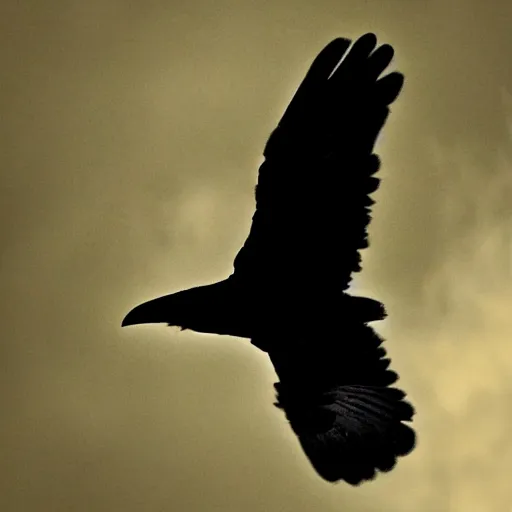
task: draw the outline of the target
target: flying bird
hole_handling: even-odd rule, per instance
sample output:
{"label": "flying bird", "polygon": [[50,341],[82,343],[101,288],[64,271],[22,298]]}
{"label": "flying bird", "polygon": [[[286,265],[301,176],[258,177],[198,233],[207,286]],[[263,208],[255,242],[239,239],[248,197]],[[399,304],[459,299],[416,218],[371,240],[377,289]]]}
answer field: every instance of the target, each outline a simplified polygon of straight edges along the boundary
{"label": "flying bird", "polygon": [[256,207],[248,237],[235,258],[233,273],[222,281],[181,291],[145,302],[131,310],[122,321],[123,326],[151,323],[164,323],[198,332],[249,338],[252,344],[268,354],[278,377],[275,406],[282,410],[312,465],[320,476],[330,482],[344,481],[355,486],[393,468],[399,457],[408,454],[415,447],[415,433],[410,425],[414,412],[403,391],[393,386],[399,377],[390,367],[382,339],[369,324],[387,316],[383,304],[376,300],[348,294],[352,274],[361,271],[360,251],[368,246],[368,227],[373,200],[370,196],[380,185],[376,176],[381,161],[373,151],[376,140],[403,85],[404,77],[398,72],[383,73],[392,61],[394,50],[389,44],[378,45],[376,36],[369,32],[355,42],[341,37],[331,41],[317,56],[265,146],[255,191]]}

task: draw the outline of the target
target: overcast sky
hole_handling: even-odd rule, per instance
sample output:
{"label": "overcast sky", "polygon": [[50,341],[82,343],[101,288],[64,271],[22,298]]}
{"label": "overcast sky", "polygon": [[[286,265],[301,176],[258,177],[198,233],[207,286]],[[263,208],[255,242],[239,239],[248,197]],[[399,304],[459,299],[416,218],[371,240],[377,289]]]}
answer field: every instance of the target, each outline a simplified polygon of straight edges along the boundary
{"label": "overcast sky", "polygon": [[[6,1],[0,4],[0,148],[1,170],[0,229],[1,334],[0,510],[7,512],[275,512],[501,512],[512,510],[512,346],[511,228],[512,224],[512,6],[501,0],[187,0]],[[358,488],[328,484],[315,475],[282,414],[272,406],[275,375],[267,357],[241,339],[184,333],[158,325],[120,329],[121,319],[134,305],[155,296],[226,277],[249,228],[254,205],[253,192],[264,143],[316,53],[335,36],[356,38],[369,30],[396,49],[393,67],[405,73],[406,83],[377,146],[383,163],[364,271],[355,281],[356,291],[385,301],[391,316],[379,326],[404,388],[417,408],[418,448],[390,473]]]}

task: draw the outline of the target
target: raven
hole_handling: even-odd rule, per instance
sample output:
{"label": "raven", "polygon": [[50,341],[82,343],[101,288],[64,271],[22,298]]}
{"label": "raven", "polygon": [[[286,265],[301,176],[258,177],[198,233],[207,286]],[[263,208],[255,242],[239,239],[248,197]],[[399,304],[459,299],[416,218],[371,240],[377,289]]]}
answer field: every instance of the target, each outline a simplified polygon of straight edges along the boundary
{"label": "raven", "polygon": [[415,431],[408,425],[415,412],[403,391],[392,386],[398,379],[398,374],[388,369],[390,362],[382,345],[383,340],[368,324],[386,317],[384,305],[375,300],[347,294],[352,273],[361,271],[359,250],[368,247],[367,227],[370,221],[371,193],[378,188],[380,180],[374,177],[380,166],[380,160],[373,152],[374,144],[403,85],[404,76],[396,71],[380,77],[392,60],[395,51],[388,43],[378,46],[376,36],[369,32],[354,42],[343,37],[330,42],[315,59],[277,126],[267,141],[255,191],[256,208],[248,238],[234,259],[234,272],[222,281],[181,291],[143,303],[130,311],[122,322],[122,326],[149,323],[165,323],[198,332],[249,338],[252,344],[268,354],[278,377],[275,406],[282,409],[312,465],[321,477],[330,482],[344,481],[352,485],[357,485],[393,468],[399,456],[407,455],[415,447]]}

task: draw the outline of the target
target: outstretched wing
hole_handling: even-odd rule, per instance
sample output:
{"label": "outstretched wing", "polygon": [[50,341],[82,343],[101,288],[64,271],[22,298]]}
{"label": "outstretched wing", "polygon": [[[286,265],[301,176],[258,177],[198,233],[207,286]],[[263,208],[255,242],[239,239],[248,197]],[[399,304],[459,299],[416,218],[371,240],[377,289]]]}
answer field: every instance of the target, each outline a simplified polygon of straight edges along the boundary
{"label": "outstretched wing", "polygon": [[351,273],[360,270],[360,250],[368,245],[366,229],[370,219],[370,206],[374,203],[368,195],[377,189],[379,181],[374,175],[379,167],[379,159],[372,152],[376,138],[386,119],[390,104],[398,95],[403,83],[403,76],[397,72],[378,79],[393,57],[393,49],[388,44],[376,48],[376,37],[368,33],[358,40],[347,53],[351,41],[342,38],[332,41],[317,57],[267,144],[264,152],[265,160],[260,167],[256,192],[256,208],[249,236],[234,262],[235,277],[268,287],[281,283],[289,290],[294,283],[302,289],[328,280],[336,291],[348,288]]}
{"label": "outstretched wing", "polygon": [[388,471],[393,468],[398,457],[409,453],[415,445],[415,432],[405,423],[411,420],[414,412],[401,390],[390,387],[399,377],[391,370],[381,339],[367,323],[384,317],[384,307],[376,301],[343,293],[348,288],[352,272],[361,270],[359,250],[368,246],[367,227],[370,220],[371,194],[380,183],[374,176],[379,167],[379,160],[373,153],[374,143],[403,84],[402,74],[394,73],[378,79],[392,59],[393,51],[387,44],[376,49],[376,36],[368,34],[357,41],[336,70],[329,76],[338,61],[347,50],[346,40],[335,40],[322,51],[267,145],[256,192],[257,208],[249,238],[235,260],[235,275],[254,282],[261,320],[251,342],[268,353],[278,374],[276,406],[283,409],[305,452],[317,472],[328,481],[344,480],[355,485],[375,477],[377,471]]}
{"label": "outstretched wing", "polygon": [[342,310],[322,323],[311,323],[308,319],[312,313],[305,310],[299,313],[299,318],[306,318],[305,322],[297,323],[286,329],[280,329],[261,335],[263,342],[271,347],[268,352],[279,379],[275,385],[278,400],[274,405],[283,410],[307,457],[320,476],[331,482],[342,480],[354,485],[373,479],[379,471],[386,472],[394,468],[398,457],[408,454],[415,447],[415,434],[412,428],[404,422],[411,422],[415,410],[405,399],[407,394],[392,386],[398,379],[398,375],[389,368],[390,362],[382,345],[383,339],[368,325],[353,319],[351,310]]}

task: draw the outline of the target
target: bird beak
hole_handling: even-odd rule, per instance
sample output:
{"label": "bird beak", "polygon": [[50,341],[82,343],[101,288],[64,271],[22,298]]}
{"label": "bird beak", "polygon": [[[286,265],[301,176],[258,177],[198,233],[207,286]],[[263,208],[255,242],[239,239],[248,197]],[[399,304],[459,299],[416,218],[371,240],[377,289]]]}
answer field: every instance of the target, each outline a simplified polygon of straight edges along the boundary
{"label": "bird beak", "polygon": [[148,301],[137,306],[130,311],[124,318],[121,325],[123,327],[132,325],[158,323],[169,323],[169,311],[175,301],[171,299],[172,295],[168,295]]}
{"label": "bird beak", "polygon": [[230,278],[219,282],[188,289],[154,299],[137,306],[126,315],[122,322],[122,327],[132,325],[143,324],[160,323],[204,333],[225,334],[234,336],[251,337],[247,316],[248,310],[245,304],[244,296]]}

